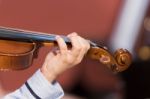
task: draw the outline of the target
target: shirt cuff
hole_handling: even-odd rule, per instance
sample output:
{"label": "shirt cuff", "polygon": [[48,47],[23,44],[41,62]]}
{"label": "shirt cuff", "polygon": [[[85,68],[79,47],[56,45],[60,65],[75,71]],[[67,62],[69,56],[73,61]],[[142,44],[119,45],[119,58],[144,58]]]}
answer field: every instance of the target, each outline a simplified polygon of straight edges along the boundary
{"label": "shirt cuff", "polygon": [[32,89],[27,88],[30,92],[32,94],[30,90],[31,90],[39,97],[43,99],[58,99],[63,98],[61,97],[65,94],[64,93],[61,87],[57,81],[53,83],[51,83],[44,77],[45,76],[41,73],[40,68],[31,78],[27,80],[28,86],[26,84],[26,86],[24,85],[23,87],[29,87]]}

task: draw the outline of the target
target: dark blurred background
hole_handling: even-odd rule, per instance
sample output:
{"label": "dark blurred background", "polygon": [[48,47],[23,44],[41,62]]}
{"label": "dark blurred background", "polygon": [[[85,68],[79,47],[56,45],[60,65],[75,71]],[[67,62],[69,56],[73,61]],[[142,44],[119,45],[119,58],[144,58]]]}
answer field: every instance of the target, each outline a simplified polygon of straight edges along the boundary
{"label": "dark blurred background", "polygon": [[[65,99],[85,99],[146,99],[150,98],[150,66],[150,39],[150,19],[149,0],[87,0],[0,0],[0,26],[11,27],[35,31],[43,32],[51,34],[59,34],[66,35],[72,32],[76,32],[80,35],[103,46],[107,46],[109,50],[113,52],[119,48],[123,48],[127,49],[132,53],[133,59],[132,63],[129,69],[121,73],[113,74],[112,71],[108,70],[106,66],[96,61],[91,60],[86,58],[83,62],[76,67],[62,74],[58,79],[66,93]],[[52,47],[43,47],[39,49],[38,57],[34,61],[31,67],[25,70],[20,71],[0,72],[0,77],[1,89],[0,91],[2,95],[12,91],[20,87],[42,64],[44,60],[45,56],[49,51]]]}

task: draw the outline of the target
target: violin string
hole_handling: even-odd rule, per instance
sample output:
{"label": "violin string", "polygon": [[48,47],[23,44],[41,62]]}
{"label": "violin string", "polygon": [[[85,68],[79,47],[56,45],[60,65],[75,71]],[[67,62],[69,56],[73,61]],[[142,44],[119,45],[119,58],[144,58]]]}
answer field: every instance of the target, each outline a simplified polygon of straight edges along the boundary
{"label": "violin string", "polygon": [[[37,41],[39,40],[42,41],[40,40],[45,41],[56,41],[55,37],[57,36],[53,34],[50,34],[41,32],[37,32],[33,31],[25,30],[13,28],[8,28],[0,26],[0,36],[2,36],[6,37],[7,35],[12,38],[17,38],[15,39],[19,38],[23,39],[27,38],[26,39],[36,40]],[[88,40],[90,44],[91,47],[96,47],[105,48],[101,46],[100,46],[93,42],[89,40]],[[67,43],[71,43],[71,41],[66,36],[62,35],[60,35],[65,41]]]}
{"label": "violin string", "polygon": [[[56,41],[55,37],[56,35],[45,33],[32,31],[28,31],[19,29],[6,28],[0,27],[0,31],[1,35],[2,37],[2,35],[6,37],[7,35],[13,37],[14,37],[18,36],[19,37],[17,38],[22,37],[23,40],[23,37],[27,37],[27,39],[33,39],[33,38],[37,40],[40,39],[48,41]],[[64,42],[70,43],[70,40],[66,37],[62,35],[59,35],[66,41]]]}

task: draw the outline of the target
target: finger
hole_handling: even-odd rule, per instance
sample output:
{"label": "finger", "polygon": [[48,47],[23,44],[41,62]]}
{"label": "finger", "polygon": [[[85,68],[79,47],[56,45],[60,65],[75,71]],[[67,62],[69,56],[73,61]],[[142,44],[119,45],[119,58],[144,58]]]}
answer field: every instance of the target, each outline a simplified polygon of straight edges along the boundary
{"label": "finger", "polygon": [[71,50],[72,54],[76,57],[78,56],[81,48],[81,45],[77,34],[75,32],[69,35],[68,36],[70,40],[72,45],[72,49]]}
{"label": "finger", "polygon": [[80,43],[81,47],[81,49],[77,59],[79,63],[81,61],[89,49],[90,48],[90,44],[87,42],[88,41],[83,38],[79,36],[78,39]]}
{"label": "finger", "polygon": [[58,55],[60,52],[60,50],[54,50],[52,51],[53,55],[57,56],[55,55]]}
{"label": "finger", "polygon": [[62,40],[64,39],[59,36],[56,36],[56,40],[58,44],[60,51],[60,53],[64,55],[65,53],[66,55],[67,49],[68,51],[67,46],[64,40]]}
{"label": "finger", "polygon": [[82,44],[84,49],[87,51],[90,49],[90,42],[89,41],[85,39],[80,36],[79,37],[80,43]]}
{"label": "finger", "polygon": [[47,62],[55,56],[56,56],[53,52],[52,50],[50,53],[48,53],[45,59],[45,62]]}

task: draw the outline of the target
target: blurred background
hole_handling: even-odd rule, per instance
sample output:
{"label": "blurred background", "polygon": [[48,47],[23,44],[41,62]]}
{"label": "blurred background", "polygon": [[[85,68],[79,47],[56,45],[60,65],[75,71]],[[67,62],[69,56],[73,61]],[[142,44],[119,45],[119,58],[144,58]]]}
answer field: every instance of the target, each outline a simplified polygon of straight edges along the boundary
{"label": "blurred background", "polygon": [[[150,97],[150,56],[150,19],[149,0],[0,0],[0,26],[11,27],[35,31],[43,32],[51,34],[59,34],[66,35],[72,32],[76,32],[83,37],[95,42],[100,45],[108,47],[109,51],[113,52],[119,48],[123,48],[127,49],[132,53],[133,59],[132,63],[129,69],[123,72],[117,74],[113,74],[106,66],[101,64],[100,62],[91,60],[86,58],[79,65],[62,74],[58,79],[60,83],[65,91],[66,95],[63,99],[149,99]],[[0,92],[1,96],[6,94],[20,87],[36,70],[40,68],[44,60],[45,56],[49,51],[52,47],[42,47],[39,51],[38,56],[33,62],[32,66],[27,69],[20,71],[0,72]]]}

